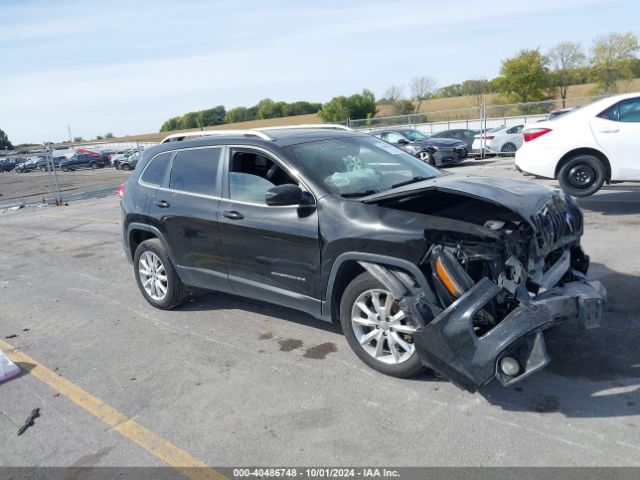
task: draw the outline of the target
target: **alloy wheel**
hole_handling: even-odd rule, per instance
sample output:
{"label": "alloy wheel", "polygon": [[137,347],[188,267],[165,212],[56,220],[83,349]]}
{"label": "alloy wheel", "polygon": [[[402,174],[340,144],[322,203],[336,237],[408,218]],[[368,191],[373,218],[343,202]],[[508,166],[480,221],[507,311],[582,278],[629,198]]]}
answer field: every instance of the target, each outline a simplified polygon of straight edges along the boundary
{"label": "alloy wheel", "polygon": [[149,297],[156,301],[162,301],[167,294],[168,288],[168,283],[167,274],[164,266],[158,255],[150,251],[145,251],[140,257],[138,264],[138,272],[142,286]]}
{"label": "alloy wheel", "polygon": [[392,365],[400,364],[410,359],[416,351],[413,342],[413,335],[417,330],[409,323],[404,311],[400,308],[398,303],[390,292],[383,289],[370,289],[362,293],[356,300],[352,308],[351,322],[355,337],[365,351],[372,357],[381,362]]}

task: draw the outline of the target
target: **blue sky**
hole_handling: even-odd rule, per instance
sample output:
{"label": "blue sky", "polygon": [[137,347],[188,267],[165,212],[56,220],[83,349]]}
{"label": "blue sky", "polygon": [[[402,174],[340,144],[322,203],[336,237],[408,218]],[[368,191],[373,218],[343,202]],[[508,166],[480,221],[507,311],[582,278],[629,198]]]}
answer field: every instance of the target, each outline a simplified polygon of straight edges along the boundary
{"label": "blue sky", "polygon": [[577,41],[589,48],[594,37],[611,31],[640,33],[640,3],[635,0],[585,0],[487,1],[472,0],[374,1],[292,1],[86,1],[0,0],[0,126],[14,143],[65,140],[69,123],[73,135],[88,138],[109,132],[119,135],[157,131],[164,120],[176,115],[221,104],[228,107],[253,105],[263,97],[288,101],[305,100],[323,102],[336,95],[350,94],[369,87],[380,97],[391,84],[406,85],[413,76],[433,76],[440,86],[470,78],[497,76],[501,60],[524,48],[540,47],[543,51],[563,40]]}

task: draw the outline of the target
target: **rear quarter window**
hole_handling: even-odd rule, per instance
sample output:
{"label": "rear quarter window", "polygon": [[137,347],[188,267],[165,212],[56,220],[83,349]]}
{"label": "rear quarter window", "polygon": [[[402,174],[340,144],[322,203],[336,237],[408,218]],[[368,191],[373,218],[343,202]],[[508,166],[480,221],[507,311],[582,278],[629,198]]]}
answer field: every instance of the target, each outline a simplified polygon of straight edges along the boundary
{"label": "rear quarter window", "polygon": [[215,188],[218,168],[221,155],[221,148],[201,148],[178,151],[173,161],[170,177],[169,188],[183,192],[210,195],[216,195]]}
{"label": "rear quarter window", "polygon": [[141,181],[148,184],[160,186],[162,184],[172,152],[164,152],[154,157],[145,169],[141,177]]}

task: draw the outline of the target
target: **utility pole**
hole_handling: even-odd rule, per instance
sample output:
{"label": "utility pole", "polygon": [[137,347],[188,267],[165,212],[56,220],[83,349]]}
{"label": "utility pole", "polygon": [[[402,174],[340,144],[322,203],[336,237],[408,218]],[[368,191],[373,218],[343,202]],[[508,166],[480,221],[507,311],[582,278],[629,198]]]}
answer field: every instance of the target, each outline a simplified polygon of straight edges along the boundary
{"label": "utility pole", "polygon": [[69,142],[71,143],[72,141],[72,137],[70,127],[70,125],[67,125],[69,138]]}

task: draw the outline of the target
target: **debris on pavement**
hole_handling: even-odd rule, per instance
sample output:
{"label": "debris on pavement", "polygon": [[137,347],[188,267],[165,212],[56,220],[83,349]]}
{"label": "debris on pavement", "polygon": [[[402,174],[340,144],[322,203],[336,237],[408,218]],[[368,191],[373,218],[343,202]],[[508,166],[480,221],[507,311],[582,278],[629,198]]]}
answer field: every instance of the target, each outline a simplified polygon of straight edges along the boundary
{"label": "debris on pavement", "polygon": [[15,338],[19,335],[16,334],[12,334],[5,336],[6,339],[10,339]]}
{"label": "debris on pavement", "polygon": [[0,349],[0,382],[13,377],[17,375],[20,371],[20,367],[16,366]]}
{"label": "debris on pavement", "polygon": [[34,419],[40,416],[40,410],[39,408],[35,408],[31,413],[23,425],[22,425],[18,431],[17,435],[19,436],[23,434],[29,427],[34,425]]}

